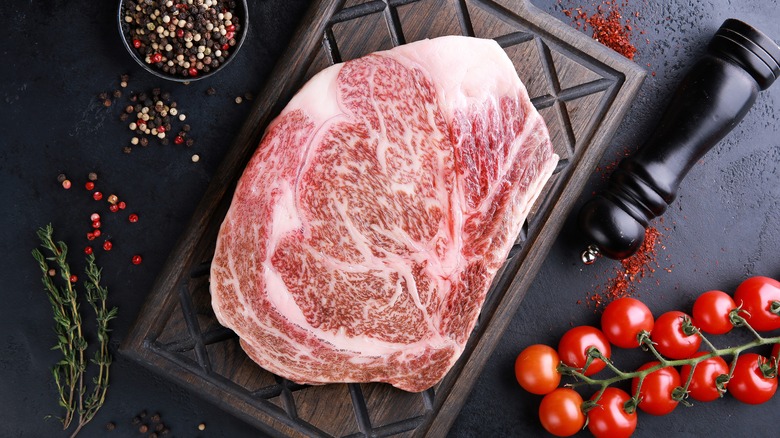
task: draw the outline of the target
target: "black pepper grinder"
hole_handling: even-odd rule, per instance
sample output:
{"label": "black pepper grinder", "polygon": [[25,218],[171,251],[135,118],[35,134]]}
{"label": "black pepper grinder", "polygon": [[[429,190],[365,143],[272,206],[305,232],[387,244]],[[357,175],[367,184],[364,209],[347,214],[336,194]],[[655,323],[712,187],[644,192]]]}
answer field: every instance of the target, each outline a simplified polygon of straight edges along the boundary
{"label": "black pepper grinder", "polygon": [[624,259],[636,252],[644,240],[646,227],[651,219],[661,215],[674,200],[680,183],[693,165],[743,118],[754,102],[759,91],[767,89],[780,75],[780,48],[774,41],[746,23],[729,18],[722,25],[709,43],[706,53],[686,75],[674,94],[658,126],[647,141],[636,153],[622,160],[610,178],[607,189],[586,203],[580,211],[578,222],[591,244],[582,254],[582,261],[590,265],[600,254],[615,259]]}

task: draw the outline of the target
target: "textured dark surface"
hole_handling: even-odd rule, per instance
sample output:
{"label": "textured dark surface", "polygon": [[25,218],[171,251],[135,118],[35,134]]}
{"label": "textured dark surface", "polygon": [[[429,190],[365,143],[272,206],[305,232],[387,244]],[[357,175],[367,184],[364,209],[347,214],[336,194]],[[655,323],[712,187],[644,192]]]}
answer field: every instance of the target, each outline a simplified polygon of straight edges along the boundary
{"label": "textured dark surface", "polygon": [[[35,229],[50,222],[77,255],[85,244],[89,213],[98,209],[104,216],[104,231],[111,235],[115,249],[99,256],[113,304],[120,307],[120,316],[113,324],[115,345],[125,336],[155,278],[196,205],[250,106],[233,102],[236,96],[258,91],[307,6],[305,1],[253,0],[250,34],[241,53],[226,71],[207,81],[184,85],[163,83],[140,69],[125,52],[116,33],[114,2],[52,1],[6,3],[0,15],[4,62],[0,66],[2,104],[0,148],[0,199],[4,204],[0,240],[5,253],[3,268],[3,303],[0,307],[0,419],[0,436],[61,436],[57,421],[44,416],[58,413],[53,382],[48,371],[58,354],[48,349],[53,343],[51,312],[40,285],[40,274],[28,251],[37,245]],[[656,272],[638,285],[638,292],[656,314],[673,309],[688,310],[696,294],[709,289],[732,291],[743,278],[756,274],[780,277],[778,246],[780,242],[780,164],[780,85],[761,94],[747,118],[691,171],[663,222],[654,223],[664,234]],[[570,219],[453,427],[452,436],[530,436],[542,434],[536,415],[540,397],[525,394],[514,381],[512,367],[515,355],[525,346],[540,342],[554,345],[569,326],[597,323],[598,313],[578,301],[608,281],[616,262],[605,260],[586,268],[578,262],[582,244]],[[638,98],[602,161],[606,166],[637,146],[657,119],[670,92],[724,18],[739,17],[780,40],[778,2],[678,1],[655,4],[644,0],[629,0],[623,15],[633,15],[638,64],[656,73],[646,79]],[[129,422],[140,410],[158,411],[177,436],[257,436],[253,428],[119,356],[112,370],[112,384],[106,405],[82,436],[140,436]],[[127,156],[121,150],[132,135],[118,119],[120,107],[102,108],[96,94],[116,89],[121,72],[131,74],[130,92],[159,86],[169,90],[190,122],[196,143],[191,151],[174,145],[137,148]],[[729,397],[657,418],[641,414],[636,436],[773,435],[772,419],[780,404],[776,399],[760,407],[742,405]],[[113,216],[89,198],[82,186],[90,170],[99,173],[99,189],[119,195],[142,219],[136,224],[127,224],[126,213]],[[560,6],[581,6],[575,3],[534,0],[534,4],[567,22]],[[580,200],[605,185],[604,172],[595,171]],[[68,192],[57,186],[56,175],[68,173],[75,186]],[[625,355],[625,366],[636,366],[643,360],[640,355]],[[144,263],[134,267],[129,260],[134,253],[143,254]],[[116,422],[117,430],[109,434],[102,428],[108,420]],[[204,93],[210,85],[218,91],[213,97]],[[205,433],[196,431],[199,422],[208,424]],[[201,156],[199,163],[190,162],[193,152]]]}

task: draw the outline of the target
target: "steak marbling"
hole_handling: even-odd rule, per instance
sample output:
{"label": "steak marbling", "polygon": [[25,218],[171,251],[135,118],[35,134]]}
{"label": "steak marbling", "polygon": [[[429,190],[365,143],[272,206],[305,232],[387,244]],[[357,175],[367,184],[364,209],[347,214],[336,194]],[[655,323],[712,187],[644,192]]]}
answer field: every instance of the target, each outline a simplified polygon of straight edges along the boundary
{"label": "steak marbling", "polygon": [[544,122],[532,106],[509,58],[494,41],[452,36],[416,42],[330,67],[317,74],[302,88],[267,129],[262,142],[241,177],[219,235],[211,268],[212,304],[220,323],[236,331],[245,352],[264,369],[299,383],[358,382],[381,381],[409,391],[423,391],[438,382],[458,359],[474,326],[493,277],[503,263],[531,207],[557,162]]}

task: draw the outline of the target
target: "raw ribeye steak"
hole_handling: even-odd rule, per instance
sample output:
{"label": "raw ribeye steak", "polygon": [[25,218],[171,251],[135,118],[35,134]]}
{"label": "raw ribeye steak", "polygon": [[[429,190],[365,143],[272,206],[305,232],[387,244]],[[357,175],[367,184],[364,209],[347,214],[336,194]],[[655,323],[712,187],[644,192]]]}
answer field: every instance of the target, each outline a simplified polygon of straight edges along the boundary
{"label": "raw ribeye steak", "polygon": [[236,332],[246,353],[263,368],[298,383],[358,382],[383,381],[405,390],[422,391],[439,382],[461,354],[497,269],[502,265],[529,211],[557,162],[544,122],[532,106],[509,58],[495,41],[463,37],[444,37],[412,43],[329,67],[308,81],[266,130],[262,142],[243,173],[218,236],[210,280],[213,307],[220,323]]}

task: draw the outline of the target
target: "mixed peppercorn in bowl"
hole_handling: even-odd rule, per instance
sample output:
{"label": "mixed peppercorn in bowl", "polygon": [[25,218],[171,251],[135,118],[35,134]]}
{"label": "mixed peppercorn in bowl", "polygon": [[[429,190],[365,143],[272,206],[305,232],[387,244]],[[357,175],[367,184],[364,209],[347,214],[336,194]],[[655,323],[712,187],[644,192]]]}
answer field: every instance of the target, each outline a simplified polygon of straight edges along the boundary
{"label": "mixed peppercorn in bowl", "polygon": [[247,0],[120,0],[118,17],[120,32],[124,45],[135,60],[146,70],[159,77],[173,81],[186,82],[209,77],[225,67],[235,56],[245,39],[248,27]]}

